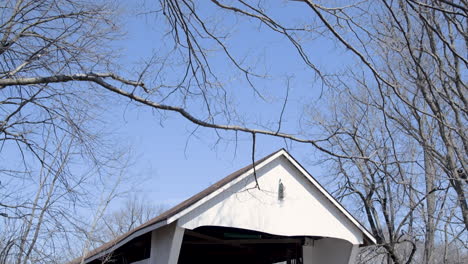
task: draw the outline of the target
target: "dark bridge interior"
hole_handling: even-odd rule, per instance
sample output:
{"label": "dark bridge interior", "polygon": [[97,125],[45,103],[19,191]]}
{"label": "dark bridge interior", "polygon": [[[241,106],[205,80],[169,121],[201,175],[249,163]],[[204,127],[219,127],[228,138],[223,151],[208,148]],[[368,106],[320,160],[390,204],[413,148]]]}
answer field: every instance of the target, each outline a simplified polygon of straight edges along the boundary
{"label": "dark bridge interior", "polygon": [[208,264],[215,263],[237,264],[241,263],[246,264],[268,264],[277,263],[298,264],[302,263],[302,253],[303,237],[283,237],[249,230],[212,226],[205,226],[192,230],[186,230],[179,258],[179,264],[189,264],[204,263]]}
{"label": "dark bridge interior", "polygon": [[[260,232],[242,229],[213,226],[204,226],[191,230],[185,230],[179,258],[178,264],[217,264],[221,263],[226,264],[298,264],[302,264],[302,246],[306,237],[292,237],[278,236]],[[116,250],[111,254],[99,259],[92,261],[91,264],[99,264],[103,263],[116,264],[128,264],[150,258],[151,244],[151,231],[130,241]],[[315,240],[320,239],[319,237],[311,237]]]}

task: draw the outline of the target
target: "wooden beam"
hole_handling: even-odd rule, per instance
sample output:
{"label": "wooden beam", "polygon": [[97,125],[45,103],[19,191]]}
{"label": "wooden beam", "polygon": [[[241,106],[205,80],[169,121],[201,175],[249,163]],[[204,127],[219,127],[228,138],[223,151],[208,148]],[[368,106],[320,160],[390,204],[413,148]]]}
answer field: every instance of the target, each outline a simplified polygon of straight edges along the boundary
{"label": "wooden beam", "polygon": [[176,222],[152,231],[151,244],[150,258],[148,264],[177,264],[184,233],[184,229],[178,226]]}
{"label": "wooden beam", "polygon": [[[185,230],[185,234],[190,236],[202,239],[207,243],[211,242],[211,244],[223,244],[238,247],[243,248],[242,246],[233,244],[228,242],[225,241],[227,240],[224,240],[207,235],[203,234],[190,230],[186,229],[188,230]],[[189,241],[185,241],[184,239],[183,243],[186,244],[191,244],[191,242]]]}
{"label": "wooden beam", "polygon": [[262,239],[231,239],[227,240],[214,237],[204,234],[199,233],[191,230],[185,230],[185,234],[189,236],[198,238],[203,240],[201,241],[186,241],[184,240],[183,244],[206,245],[225,244],[227,245],[236,246],[252,244],[301,244],[303,243],[302,239],[292,238],[284,238]]}
{"label": "wooden beam", "polygon": [[231,240],[209,241],[184,241],[184,244],[202,244],[206,245],[223,244],[238,245],[259,244],[302,244],[302,240],[300,239],[241,239],[239,240]]}

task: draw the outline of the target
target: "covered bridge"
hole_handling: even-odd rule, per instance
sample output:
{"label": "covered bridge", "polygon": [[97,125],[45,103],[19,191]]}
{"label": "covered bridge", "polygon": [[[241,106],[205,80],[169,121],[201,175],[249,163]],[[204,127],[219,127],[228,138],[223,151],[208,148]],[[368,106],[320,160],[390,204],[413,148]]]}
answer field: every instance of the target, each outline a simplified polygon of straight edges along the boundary
{"label": "covered bridge", "polygon": [[[105,244],[89,253],[85,259],[85,263],[94,264],[102,263],[165,264],[223,263],[230,264],[314,263],[343,264],[353,263],[360,247],[375,244],[375,238],[347,211],[285,150],[281,149],[256,162],[229,175],[215,184],[137,228]],[[254,165],[259,187],[257,189],[254,174]]]}

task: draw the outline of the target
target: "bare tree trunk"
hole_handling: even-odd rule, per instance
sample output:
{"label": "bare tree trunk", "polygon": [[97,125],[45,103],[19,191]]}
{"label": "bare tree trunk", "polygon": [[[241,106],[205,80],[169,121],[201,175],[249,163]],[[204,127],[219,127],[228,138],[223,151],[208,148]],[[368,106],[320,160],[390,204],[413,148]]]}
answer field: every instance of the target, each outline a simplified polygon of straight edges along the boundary
{"label": "bare tree trunk", "polygon": [[425,226],[424,257],[424,263],[431,264],[433,263],[432,255],[434,251],[435,229],[435,221],[434,219],[436,212],[435,213],[436,199],[435,192],[431,192],[435,187],[435,171],[434,160],[428,152],[424,150],[424,161],[425,179],[425,183],[426,191],[428,194],[426,199]]}

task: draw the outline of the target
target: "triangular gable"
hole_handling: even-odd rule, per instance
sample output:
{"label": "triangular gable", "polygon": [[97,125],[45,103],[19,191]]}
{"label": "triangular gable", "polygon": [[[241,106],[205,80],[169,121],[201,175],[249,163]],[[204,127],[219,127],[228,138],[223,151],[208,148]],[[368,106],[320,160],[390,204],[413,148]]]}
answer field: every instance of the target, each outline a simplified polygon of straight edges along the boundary
{"label": "triangular gable", "polygon": [[[178,225],[188,229],[193,229],[200,226],[221,226],[247,229],[285,236],[309,236],[332,237],[346,240],[353,244],[364,244],[375,243],[374,239],[364,227],[355,219],[306,171],[284,150],[280,150],[256,166],[256,170],[260,189],[256,188],[252,168],[184,210],[168,219],[168,223],[178,220]],[[280,179],[285,189],[285,197],[282,201],[277,197]]]}
{"label": "triangular gable", "polygon": [[[202,214],[204,204],[206,210],[209,202],[216,203],[213,199],[220,196],[224,192],[225,197],[230,197],[229,189],[244,184],[245,187],[252,183],[254,165],[258,176],[269,164],[283,156],[283,165],[287,164],[296,171],[295,180],[300,179],[299,175],[306,180],[309,185],[314,187],[316,193],[321,195],[323,199],[321,203],[328,203],[336,209],[335,216],[337,211],[341,215],[340,220],[349,229],[356,229],[362,232],[362,239],[358,242],[362,242],[366,245],[377,243],[375,238],[337,201],[287,152],[283,149],[281,149],[229,175],[206,189],[177,205],[167,211],[144,224],[93,250],[88,255],[85,262],[89,262],[115,250],[134,238],[171,223],[180,219],[182,225],[190,226],[190,220],[196,219],[197,216]],[[288,184],[285,183],[287,197],[289,191]],[[245,192],[253,192],[255,189],[247,190],[244,189]],[[262,188],[262,182],[259,187]],[[302,185],[306,186],[303,181]]]}

